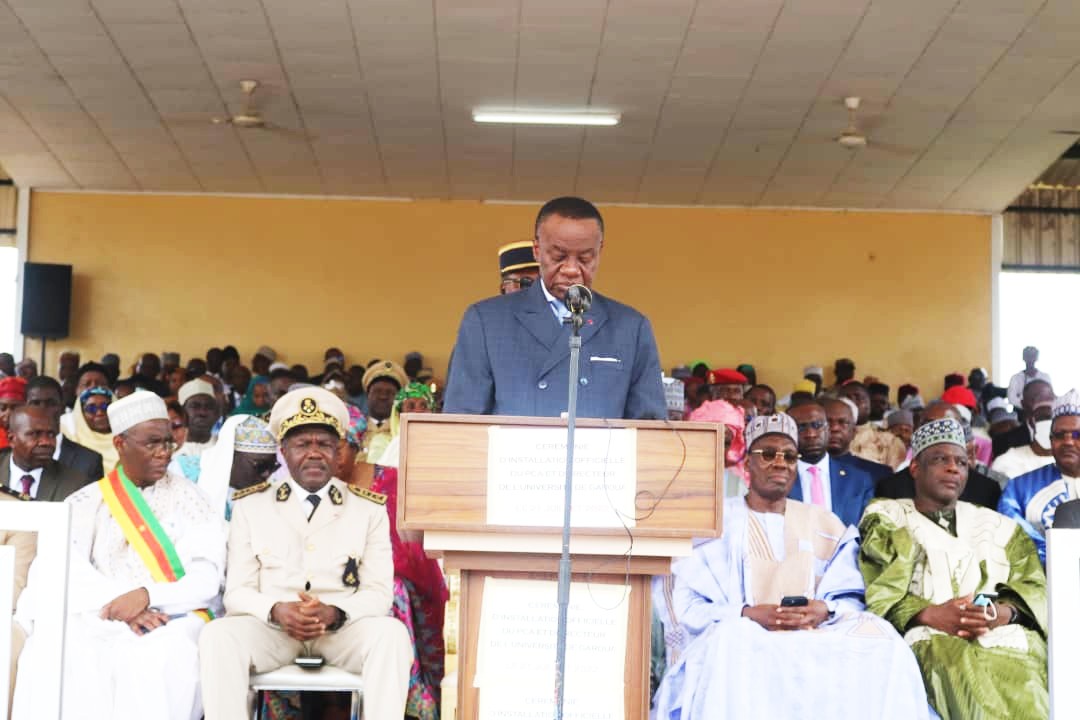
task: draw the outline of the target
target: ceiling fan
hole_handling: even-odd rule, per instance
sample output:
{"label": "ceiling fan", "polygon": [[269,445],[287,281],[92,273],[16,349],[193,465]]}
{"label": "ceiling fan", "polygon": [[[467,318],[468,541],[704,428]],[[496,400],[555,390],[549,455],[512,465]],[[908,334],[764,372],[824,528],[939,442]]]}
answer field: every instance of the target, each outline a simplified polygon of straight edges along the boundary
{"label": "ceiling fan", "polygon": [[265,119],[254,103],[254,98],[256,91],[261,85],[257,80],[241,80],[240,87],[244,97],[244,104],[241,112],[225,116],[216,116],[211,118],[212,123],[218,125],[230,125],[241,130],[264,130],[305,139],[311,137],[308,133],[277,125]]}
{"label": "ceiling fan", "polygon": [[834,142],[850,150],[856,150],[867,147],[897,155],[911,156],[918,153],[918,149],[887,144],[869,139],[867,135],[862,132],[856,118],[861,102],[861,98],[856,96],[845,97],[843,102],[848,112],[848,125],[839,135],[833,138]]}

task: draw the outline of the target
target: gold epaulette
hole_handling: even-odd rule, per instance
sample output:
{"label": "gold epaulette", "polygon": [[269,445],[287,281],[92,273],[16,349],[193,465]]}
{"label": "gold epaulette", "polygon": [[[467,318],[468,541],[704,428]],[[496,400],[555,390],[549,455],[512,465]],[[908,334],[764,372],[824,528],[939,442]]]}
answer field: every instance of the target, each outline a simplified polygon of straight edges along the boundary
{"label": "gold epaulette", "polygon": [[271,487],[271,482],[265,481],[260,483],[238,490],[233,494],[232,499],[234,501],[266,490]]}
{"label": "gold epaulette", "polygon": [[32,498],[27,494],[19,492],[7,486],[0,486],[0,491],[16,499],[26,501],[32,500]]}
{"label": "gold epaulette", "polygon": [[370,501],[379,505],[385,505],[388,496],[370,490],[365,488],[359,488],[351,485],[347,488],[355,495],[362,498]]}

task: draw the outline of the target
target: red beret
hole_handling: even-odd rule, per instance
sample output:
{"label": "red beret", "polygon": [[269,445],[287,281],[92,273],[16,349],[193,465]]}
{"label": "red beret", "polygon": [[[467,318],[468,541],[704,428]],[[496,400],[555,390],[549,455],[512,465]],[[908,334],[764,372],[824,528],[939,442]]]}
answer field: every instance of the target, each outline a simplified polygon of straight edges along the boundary
{"label": "red beret", "polygon": [[715,370],[710,370],[707,375],[707,384],[712,385],[744,385],[749,382],[745,375],[733,369],[717,369]]}
{"label": "red beret", "polygon": [[0,399],[14,399],[20,402],[25,402],[26,396],[26,380],[20,377],[7,377],[0,380]]}
{"label": "red beret", "polygon": [[975,409],[977,402],[974,393],[968,388],[961,386],[953,386],[943,393],[941,397],[942,401],[956,405],[960,405],[971,409]]}

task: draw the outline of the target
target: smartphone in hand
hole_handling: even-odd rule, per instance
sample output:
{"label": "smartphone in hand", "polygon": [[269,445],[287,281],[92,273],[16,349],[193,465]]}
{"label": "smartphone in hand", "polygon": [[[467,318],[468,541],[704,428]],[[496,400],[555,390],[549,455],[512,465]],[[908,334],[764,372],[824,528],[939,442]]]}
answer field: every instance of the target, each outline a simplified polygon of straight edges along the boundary
{"label": "smartphone in hand", "polygon": [[782,598],[780,605],[782,607],[806,607],[809,603],[807,596],[786,596]]}

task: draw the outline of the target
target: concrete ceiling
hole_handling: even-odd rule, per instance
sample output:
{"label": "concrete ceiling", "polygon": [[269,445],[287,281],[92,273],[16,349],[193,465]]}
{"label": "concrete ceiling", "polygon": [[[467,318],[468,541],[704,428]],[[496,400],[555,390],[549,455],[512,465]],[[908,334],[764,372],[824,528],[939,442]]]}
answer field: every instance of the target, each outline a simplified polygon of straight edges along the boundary
{"label": "concrete ceiling", "polygon": [[[605,202],[973,210],[1000,211],[1076,139],[1051,131],[1080,128],[1080,3],[1075,0],[81,0],[0,0],[0,162],[20,186],[106,190],[317,194],[537,200],[570,191]],[[616,110],[623,122],[612,129],[475,126],[469,111],[476,106]],[[240,80],[260,81],[255,103],[267,120],[294,133],[214,125],[210,118],[243,109]],[[830,141],[847,123],[842,97],[862,96],[861,122],[871,145],[853,153]]]}

